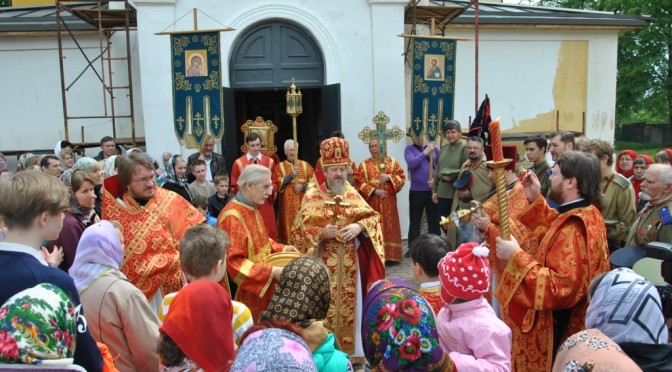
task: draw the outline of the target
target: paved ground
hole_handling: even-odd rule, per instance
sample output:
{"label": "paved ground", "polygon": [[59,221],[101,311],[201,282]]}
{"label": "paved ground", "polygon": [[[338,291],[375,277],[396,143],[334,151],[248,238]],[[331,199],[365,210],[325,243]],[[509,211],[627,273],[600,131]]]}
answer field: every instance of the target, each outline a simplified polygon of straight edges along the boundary
{"label": "paved ground", "polygon": [[[397,278],[402,279],[406,281],[415,286],[418,284],[415,280],[412,273],[412,260],[409,258],[403,258],[401,263],[397,265],[386,264],[386,278]],[[407,243],[405,240],[403,243],[402,253],[406,253],[408,248],[407,247]]]}

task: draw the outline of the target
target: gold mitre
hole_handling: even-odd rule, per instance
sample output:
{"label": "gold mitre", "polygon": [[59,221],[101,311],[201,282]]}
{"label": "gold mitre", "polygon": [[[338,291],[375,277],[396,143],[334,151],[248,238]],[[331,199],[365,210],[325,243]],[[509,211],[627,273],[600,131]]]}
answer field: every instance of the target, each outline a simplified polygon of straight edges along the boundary
{"label": "gold mitre", "polygon": [[320,149],[320,153],[323,167],[338,165],[349,165],[349,145],[347,140],[336,137],[332,137],[321,142]]}

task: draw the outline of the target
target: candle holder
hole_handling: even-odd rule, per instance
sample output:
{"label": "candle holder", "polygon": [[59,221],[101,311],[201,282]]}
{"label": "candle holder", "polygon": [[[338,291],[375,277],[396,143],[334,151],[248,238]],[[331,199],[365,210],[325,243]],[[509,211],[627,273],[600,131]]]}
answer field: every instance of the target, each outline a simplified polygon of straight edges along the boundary
{"label": "candle holder", "polygon": [[449,216],[442,216],[440,222],[442,228],[446,229],[450,226],[455,226],[457,222],[456,220],[459,220],[464,223],[468,222],[470,219],[472,214],[479,210],[482,206],[482,202],[475,200],[471,200],[469,209],[463,209],[457,210]]}
{"label": "candle holder", "polygon": [[510,230],[508,218],[509,216],[509,205],[506,193],[506,180],[504,175],[505,167],[513,160],[509,159],[503,159],[505,160],[493,161],[487,161],[486,165],[494,170],[496,178],[496,185],[497,203],[499,211],[500,226],[500,237],[505,240],[510,240]]}

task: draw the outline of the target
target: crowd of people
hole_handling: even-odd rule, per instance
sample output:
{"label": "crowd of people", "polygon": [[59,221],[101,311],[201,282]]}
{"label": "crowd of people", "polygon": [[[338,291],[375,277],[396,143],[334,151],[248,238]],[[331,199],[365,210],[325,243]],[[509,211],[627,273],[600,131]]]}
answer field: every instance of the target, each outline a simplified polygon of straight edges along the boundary
{"label": "crowd of people", "polygon": [[[259,134],[250,132],[244,139],[248,150],[227,169],[224,157],[215,151],[215,139],[207,135],[199,151],[186,158],[164,152],[158,162],[138,148],[122,152],[112,137],[102,137],[97,157],[78,157],[68,141],[58,141],[53,156],[22,155],[16,172],[6,171],[6,159],[0,155],[0,281],[0,369],[19,364],[43,364],[66,370],[107,371],[270,371],[284,368],[314,371],[347,371],[360,366],[375,371],[505,371],[672,370],[672,352],[662,299],[653,283],[622,263],[624,255],[642,256],[642,247],[652,242],[672,243],[672,150],[662,149],[653,159],[626,149],[616,154],[610,143],[562,132],[525,139],[525,160],[521,160],[515,145],[504,145],[504,155],[512,160],[503,171],[509,208],[507,236],[495,191],[496,175],[491,163],[493,150],[479,137],[463,138],[459,121],[446,123],[444,147],[410,135],[412,142],[404,151],[405,164],[379,153],[379,139],[367,141],[371,156],[358,166],[350,157],[350,145],[339,131],[322,142],[316,167],[298,159],[294,141],[284,143],[285,160],[263,153]],[[386,278],[384,266],[400,262],[409,257],[418,288],[400,279]],[[408,180],[410,184],[408,216],[399,216],[396,197]],[[409,218],[408,252],[402,252],[401,218]],[[281,265],[273,264],[273,257],[290,257]],[[427,233],[420,233],[423,215],[427,223]]]}

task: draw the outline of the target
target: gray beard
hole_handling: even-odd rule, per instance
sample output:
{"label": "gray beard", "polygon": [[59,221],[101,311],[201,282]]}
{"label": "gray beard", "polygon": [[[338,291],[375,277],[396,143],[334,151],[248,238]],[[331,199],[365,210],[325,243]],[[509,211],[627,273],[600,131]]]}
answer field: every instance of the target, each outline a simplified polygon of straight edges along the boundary
{"label": "gray beard", "polygon": [[336,184],[334,185],[327,183],[327,186],[330,191],[335,194],[339,195],[343,195],[345,191],[346,187],[346,185],[344,184]]}

